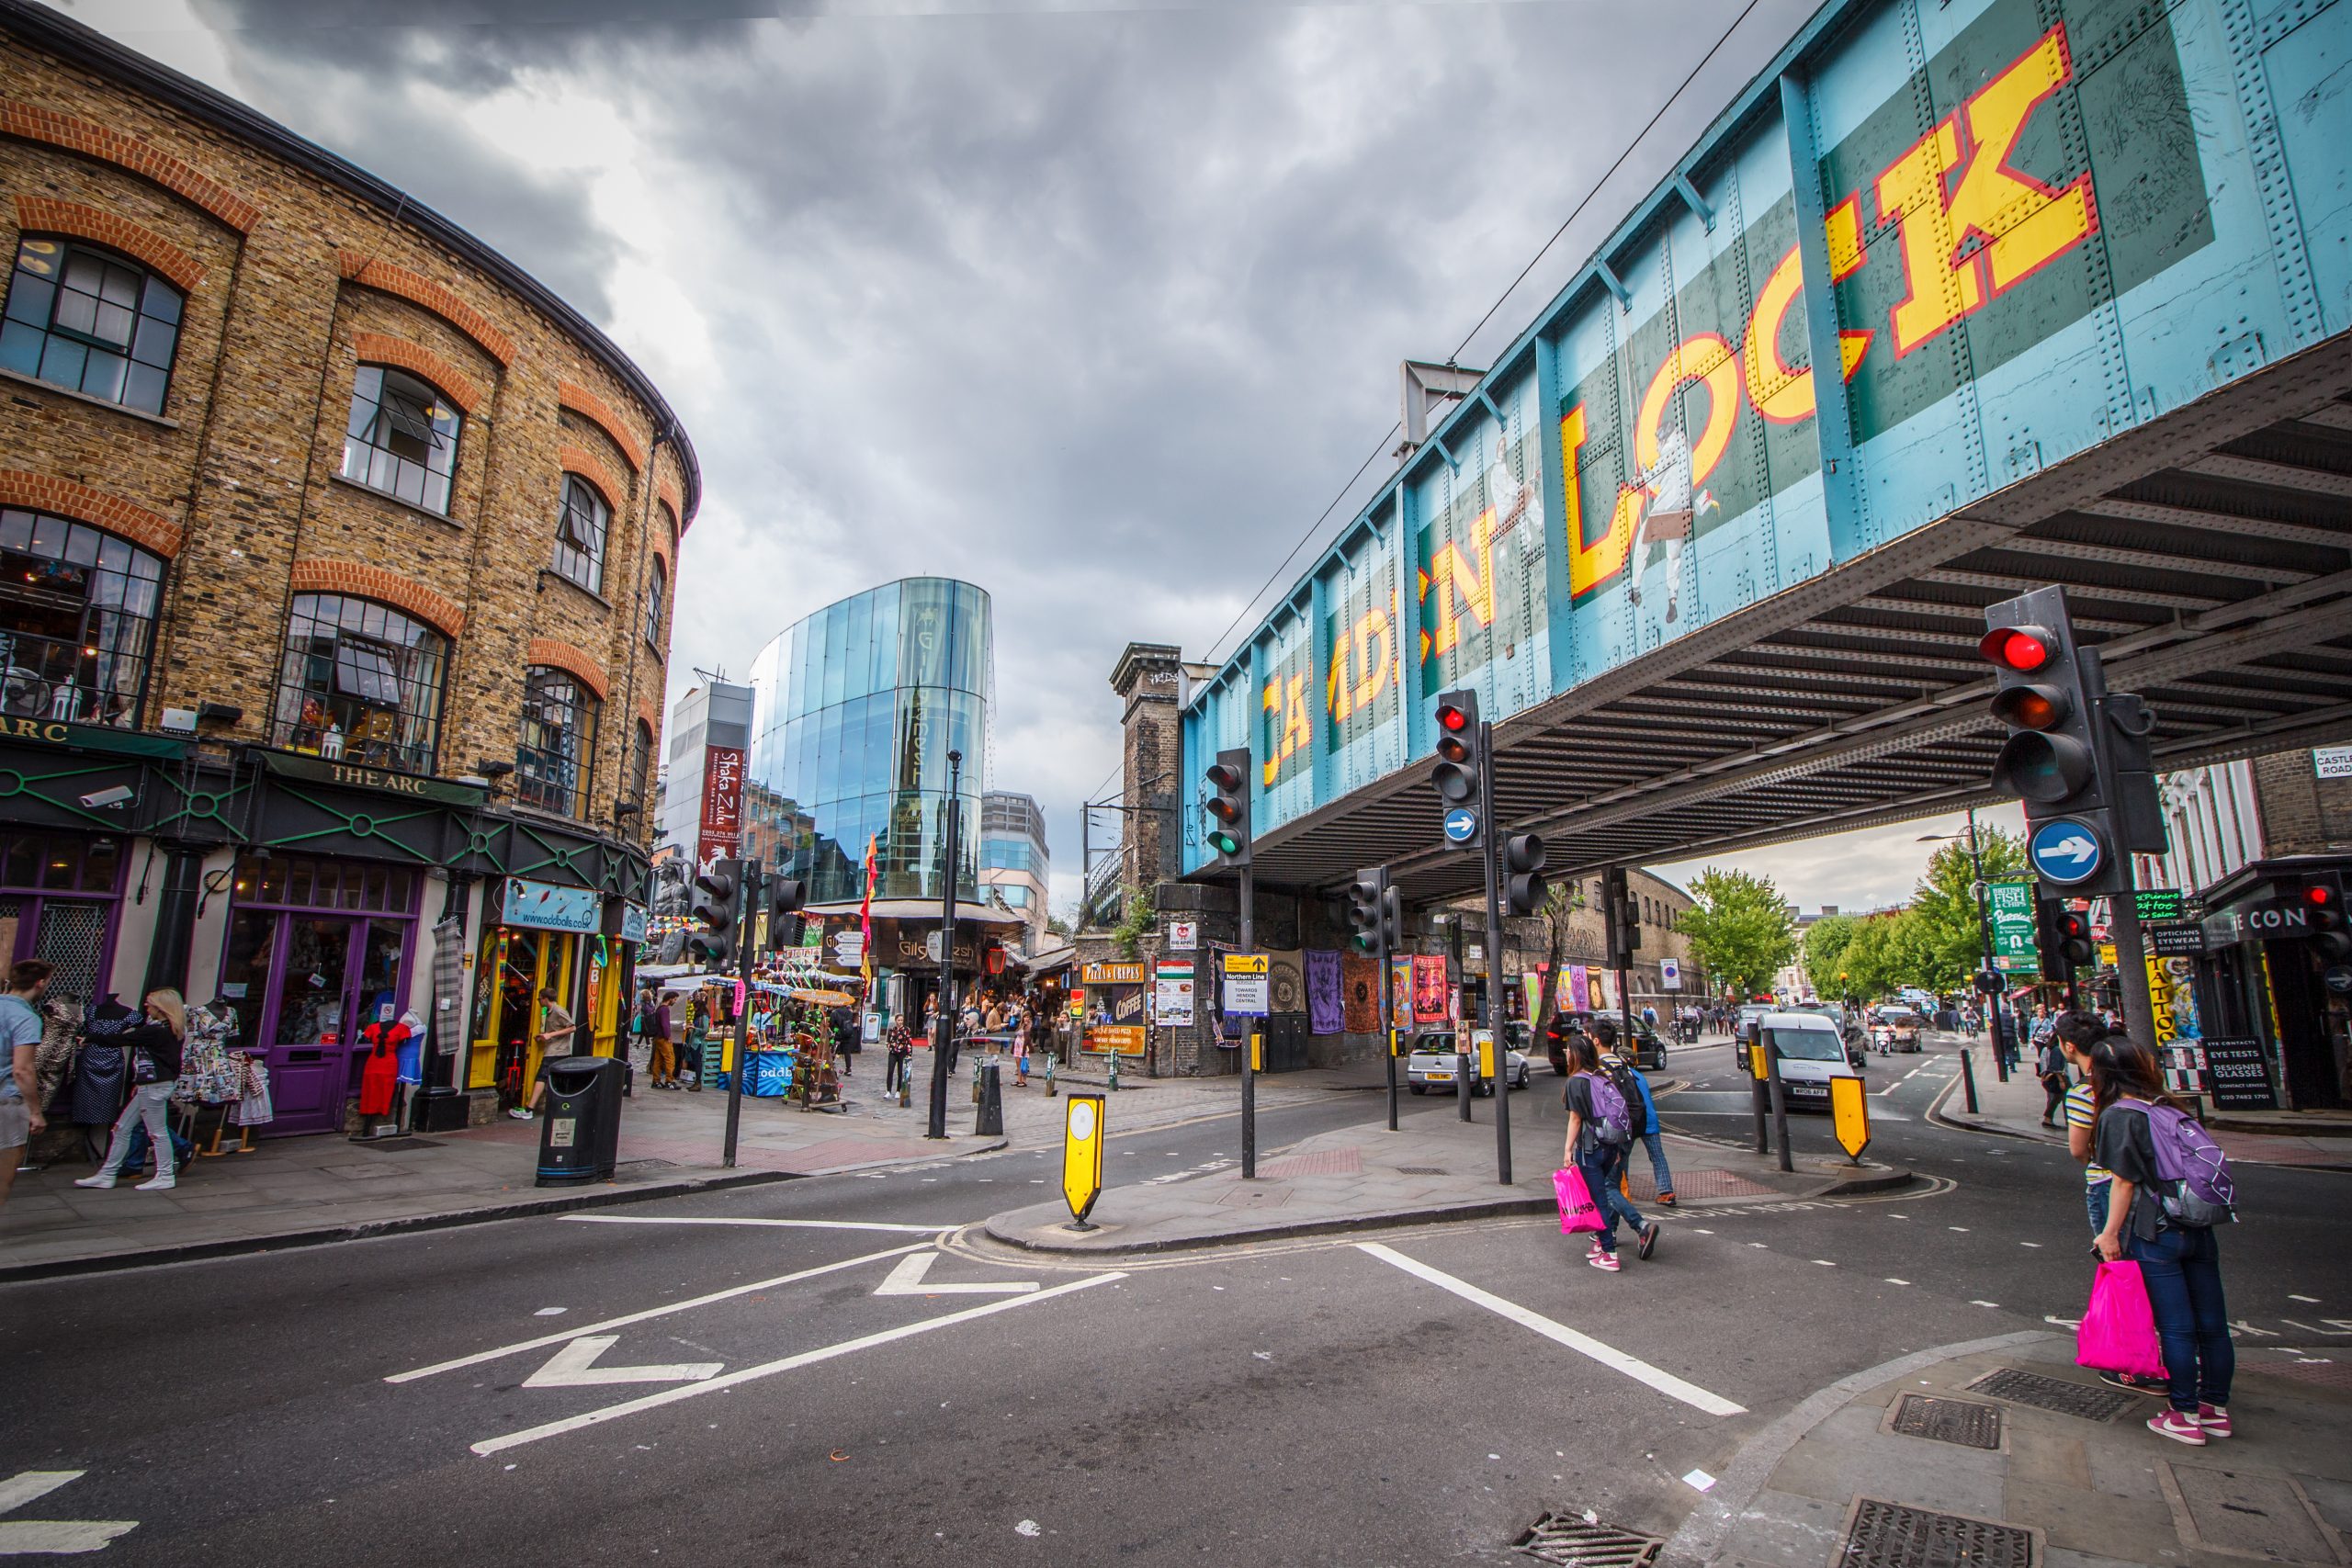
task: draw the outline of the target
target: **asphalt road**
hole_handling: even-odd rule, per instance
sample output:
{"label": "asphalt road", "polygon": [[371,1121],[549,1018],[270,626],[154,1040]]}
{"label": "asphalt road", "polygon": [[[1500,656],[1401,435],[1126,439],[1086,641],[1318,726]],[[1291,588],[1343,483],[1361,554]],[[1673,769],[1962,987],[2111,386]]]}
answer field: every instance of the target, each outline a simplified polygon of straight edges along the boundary
{"label": "asphalt road", "polygon": [[[1871,1066],[1878,1156],[1910,1162],[1933,1179],[1880,1199],[1676,1213],[1655,1260],[1604,1276],[1547,1219],[1377,1233],[1099,1269],[986,1256],[938,1234],[1051,1192],[1056,1162],[1031,1151],[280,1254],[0,1289],[0,1485],[25,1470],[87,1472],[6,1517],[138,1522],[91,1561],[129,1564],[434,1562],[435,1567],[672,1560],[717,1564],[1502,1562],[1510,1538],[1547,1508],[1668,1533],[1697,1497],[1686,1474],[1720,1471],[1741,1443],[1815,1388],[1905,1352],[2072,1316],[2087,1284],[2078,1177],[2061,1150],[1946,1129],[1924,1119],[1952,1059],[1938,1052]],[[2225,1240],[2232,1305],[2250,1346],[2352,1342],[2352,1271],[2340,1244],[2342,1175],[2255,1168],[2241,1175],[2250,1222]],[[1111,1183],[1166,1178],[1234,1157],[1237,1122],[1227,1115],[1113,1141]],[[1663,1106],[1677,1126],[1737,1139],[1747,1128],[1709,1098],[1737,1089],[1724,1047],[1677,1052],[1669,1071],[1691,1085]],[[1263,1148],[1379,1114],[1378,1095],[1342,1094],[1261,1118]],[[1513,1103],[1525,1158],[1542,1158],[1560,1123],[1556,1095],[1543,1073]],[[1590,1337],[1572,1348],[1494,1309],[1498,1302]],[[1828,1147],[1825,1118],[1797,1117],[1799,1147]],[[1407,1115],[1453,1115],[1447,1100],[1406,1100]]]}

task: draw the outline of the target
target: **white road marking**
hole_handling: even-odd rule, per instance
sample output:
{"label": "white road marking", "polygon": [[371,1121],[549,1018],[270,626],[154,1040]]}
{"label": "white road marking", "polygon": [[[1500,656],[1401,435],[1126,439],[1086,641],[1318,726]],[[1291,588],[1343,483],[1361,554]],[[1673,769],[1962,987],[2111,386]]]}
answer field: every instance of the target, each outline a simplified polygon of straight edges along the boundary
{"label": "white road marking", "polygon": [[617,1342],[617,1335],[580,1337],[562,1348],[522,1384],[527,1388],[573,1387],[628,1382],[691,1382],[711,1378],[723,1370],[724,1362],[653,1364],[597,1367],[597,1358]]}
{"label": "white road marking", "polygon": [[2073,1330],[2079,1329],[2081,1320],[2063,1317],[2053,1314],[2045,1314],[2043,1319],[2045,1323]]}
{"label": "white road marking", "polygon": [[2038,1249],[2041,1247],[2042,1244],[2029,1242],[2021,1242],[2020,1245],[2025,1247]]}
{"label": "white road marking", "polygon": [[1006,1298],[746,1368],[711,1380],[682,1385],[550,1423],[485,1439],[471,1445],[471,1451],[483,1456],[602,1423],[918,1335],[1124,1279],[1124,1271],[1094,1275],[1029,1294]]}
{"label": "white road marking", "polygon": [[1900,1286],[1909,1286],[1910,1281],[1892,1277],[1886,1277],[1884,1282]]}
{"label": "white road marking", "polygon": [[988,1283],[924,1283],[926,1275],[940,1255],[936,1251],[919,1252],[902,1258],[871,1294],[876,1296],[956,1294],[1019,1294],[1040,1290],[1037,1280]]}
{"label": "white road marking", "polygon": [[2240,1334],[2253,1335],[2267,1337],[2279,1337],[2275,1331],[2260,1328],[2245,1320],[2234,1320],[2228,1325],[2233,1335]]}
{"label": "white road marking", "polygon": [[[62,1554],[98,1551],[139,1526],[136,1520],[0,1520],[0,1555]],[[25,1471],[0,1483],[0,1512],[8,1512],[36,1500],[81,1477],[85,1471]]]}
{"label": "white road marking", "polygon": [[1381,1243],[1362,1242],[1355,1245],[1364,1252],[1582,1354],[1673,1399],[1720,1417],[1746,1413],[1744,1407],[1554,1320],[1410,1258]]}
{"label": "white road marking", "polygon": [[1813,1262],[1818,1266],[1830,1267],[1837,1267],[1836,1263],[1832,1260],[1814,1259]]}
{"label": "white road marking", "polygon": [[560,1216],[565,1222],[613,1224],[712,1225],[793,1228],[934,1235],[957,1228],[954,1225],[928,1225],[889,1223],[792,1219],[689,1216],[629,1216],[576,1213]]}
{"label": "white road marking", "polygon": [[568,1309],[560,1306],[539,1308],[532,1315],[542,1317],[555,1316],[563,1314]]}
{"label": "white road marking", "polygon": [[1999,1303],[1994,1302],[1973,1298],[1971,1303],[1988,1308],[1997,1308]]}
{"label": "white road marking", "polygon": [[568,1341],[585,1334],[626,1326],[632,1324],[931,1247],[933,1243],[924,1241],[854,1258],[750,1283],[588,1325],[579,1329],[552,1334],[385,1377],[386,1382],[401,1383]]}
{"label": "white road marking", "polygon": [[2299,1294],[2290,1293],[2290,1300],[2312,1304],[2319,1304],[2320,1299]]}

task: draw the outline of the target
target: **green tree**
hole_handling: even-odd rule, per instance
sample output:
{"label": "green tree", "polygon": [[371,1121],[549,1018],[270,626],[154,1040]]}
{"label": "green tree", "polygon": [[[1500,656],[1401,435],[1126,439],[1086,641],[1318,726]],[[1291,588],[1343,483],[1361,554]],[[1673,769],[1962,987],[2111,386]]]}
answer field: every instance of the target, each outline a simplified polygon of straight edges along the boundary
{"label": "green tree", "polygon": [[1803,967],[1816,994],[1826,998],[1846,996],[1851,978],[1840,978],[1846,972],[1842,958],[1855,937],[1860,922],[1854,917],[1840,914],[1824,916],[1804,931],[1802,946]]}
{"label": "green tree", "polygon": [[[1917,886],[1911,909],[1920,917],[1927,956],[1920,968],[1936,978],[1907,981],[1939,990],[1954,988],[1983,963],[1979,905],[1973,888],[1975,871],[1964,840],[1939,843]],[[1986,880],[2030,874],[2023,836],[1980,825],[1977,829],[1979,856]]]}
{"label": "green tree", "polygon": [[1796,953],[1794,918],[1771,879],[1739,871],[1710,867],[1690,884],[1694,906],[1680,916],[1678,925],[1690,940],[1693,957],[1716,983],[1736,987],[1742,995],[1751,995],[1769,986],[1777,971]]}

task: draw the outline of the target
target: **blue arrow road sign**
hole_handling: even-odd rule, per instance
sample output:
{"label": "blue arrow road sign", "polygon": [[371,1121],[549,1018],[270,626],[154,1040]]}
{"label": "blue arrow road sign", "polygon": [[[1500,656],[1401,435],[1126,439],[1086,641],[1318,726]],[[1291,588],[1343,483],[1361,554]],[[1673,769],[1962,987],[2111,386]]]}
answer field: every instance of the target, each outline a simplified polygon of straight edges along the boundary
{"label": "blue arrow road sign", "polygon": [[2096,831],[2076,819],[2062,818],[2041,823],[2034,829],[2029,842],[2029,857],[2037,874],[2044,879],[2065,886],[2085,881],[2098,871],[2105,856]]}
{"label": "blue arrow road sign", "polygon": [[1449,840],[1456,843],[1466,843],[1476,836],[1478,827],[1477,814],[1465,807],[1449,811],[1443,818],[1443,831]]}

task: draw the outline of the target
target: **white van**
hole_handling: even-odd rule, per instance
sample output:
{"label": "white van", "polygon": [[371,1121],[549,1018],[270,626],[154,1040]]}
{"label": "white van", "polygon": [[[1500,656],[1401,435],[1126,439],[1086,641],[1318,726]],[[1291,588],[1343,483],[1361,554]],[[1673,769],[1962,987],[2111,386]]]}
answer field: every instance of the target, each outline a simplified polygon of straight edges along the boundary
{"label": "white van", "polygon": [[[1762,1043],[1779,1048],[1779,1072],[1786,1102],[1792,1109],[1829,1110],[1831,1078],[1860,1077],[1849,1063],[1844,1041],[1832,1021],[1821,1013],[1798,1011],[1772,1011],[1762,1014],[1758,1021]],[[1744,1040],[1739,1054],[1743,1067],[1747,1063],[1747,1051]]]}

